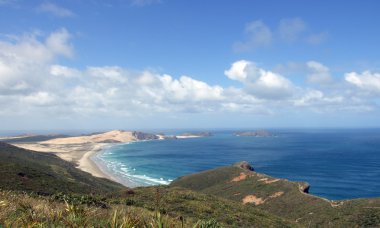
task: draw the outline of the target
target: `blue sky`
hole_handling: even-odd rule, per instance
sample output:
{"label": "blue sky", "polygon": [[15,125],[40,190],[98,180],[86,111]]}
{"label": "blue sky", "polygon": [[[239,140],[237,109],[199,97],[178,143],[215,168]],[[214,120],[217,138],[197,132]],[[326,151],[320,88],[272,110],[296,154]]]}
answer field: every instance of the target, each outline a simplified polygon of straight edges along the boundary
{"label": "blue sky", "polygon": [[217,128],[245,127],[252,128],[275,127],[379,127],[380,65],[379,50],[380,28],[379,2],[374,0],[362,1],[245,1],[124,0],[110,1],[91,0],[45,1],[0,0],[0,116],[4,121],[1,130],[60,129],[104,129],[121,128],[128,129],[161,128]]}

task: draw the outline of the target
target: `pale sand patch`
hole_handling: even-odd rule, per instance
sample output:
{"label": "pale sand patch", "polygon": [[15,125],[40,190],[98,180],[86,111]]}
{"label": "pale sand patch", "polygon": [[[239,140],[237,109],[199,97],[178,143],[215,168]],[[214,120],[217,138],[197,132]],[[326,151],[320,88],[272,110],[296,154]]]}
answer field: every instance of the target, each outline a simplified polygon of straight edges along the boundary
{"label": "pale sand patch", "polygon": [[111,178],[100,170],[96,164],[92,161],[90,157],[102,149],[109,144],[103,143],[92,143],[70,144],[49,144],[43,143],[45,144],[39,143],[20,143],[18,144],[12,144],[18,147],[30,150],[41,152],[52,153],[56,155],[64,160],[71,162],[77,165],[77,168],[81,169],[81,170],[92,174],[93,176],[106,178],[111,179]]}
{"label": "pale sand patch", "polygon": [[12,136],[0,137],[0,140],[8,140],[17,139],[21,139],[33,136],[35,136],[31,134],[29,135],[24,135],[16,136]]}
{"label": "pale sand patch", "polygon": [[230,181],[232,182],[238,182],[246,179],[248,175],[245,173],[241,172],[239,176],[235,177]]}
{"label": "pale sand patch", "polygon": [[85,153],[78,161],[79,165],[76,167],[84,171],[90,173],[94,176],[99,177],[105,178],[113,180],[115,180],[109,176],[105,173],[100,170],[100,169],[91,158],[93,155],[103,149],[107,144],[104,144],[100,143],[94,145],[93,149]]}
{"label": "pale sand patch", "polygon": [[115,131],[111,131],[87,136],[65,137],[67,138],[58,138],[40,142],[42,144],[73,144],[94,143],[101,143],[110,140],[117,142],[123,142],[121,143],[135,141],[139,140],[133,135],[133,132],[127,131],[113,130]]}
{"label": "pale sand patch", "polygon": [[267,178],[263,178],[258,180],[259,181],[261,181],[265,183],[265,184],[269,184],[274,183],[280,180],[278,179],[271,179],[271,180]]}
{"label": "pale sand patch", "polygon": [[278,192],[277,192],[273,194],[270,196],[268,197],[271,198],[276,198],[281,196],[285,193],[282,191]]}
{"label": "pale sand patch", "polygon": [[242,201],[243,201],[243,204],[252,203],[256,204],[254,205],[259,205],[264,203],[266,201],[261,198],[257,197],[254,195],[248,195],[244,197]]}
{"label": "pale sand patch", "polygon": [[285,193],[281,191],[279,192],[277,192],[271,195],[267,198],[265,199],[258,197],[254,195],[249,195],[245,196],[242,200],[244,205],[245,204],[250,203],[254,203],[255,205],[259,205],[264,204],[267,200],[279,197],[283,195]]}

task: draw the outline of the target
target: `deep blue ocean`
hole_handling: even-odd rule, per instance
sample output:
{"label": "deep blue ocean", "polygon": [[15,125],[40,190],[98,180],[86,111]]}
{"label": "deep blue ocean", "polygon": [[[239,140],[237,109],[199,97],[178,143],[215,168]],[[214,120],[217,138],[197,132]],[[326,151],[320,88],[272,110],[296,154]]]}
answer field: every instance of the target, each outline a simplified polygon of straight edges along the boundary
{"label": "deep blue ocean", "polygon": [[102,164],[104,170],[119,180],[129,185],[138,186],[166,184],[178,177],[188,174],[231,164],[244,160],[249,162],[259,172],[275,177],[284,178],[295,181],[306,181],[311,185],[310,193],[330,199],[347,199],[369,197],[380,197],[380,129],[345,129],[335,130],[331,129],[325,130],[319,129],[317,130],[271,130],[275,137],[238,137],[233,135],[233,131],[210,131],[214,135],[210,137],[170,140],[162,140],[138,142],[127,144],[121,144],[110,147],[97,154],[93,158],[98,164]]}

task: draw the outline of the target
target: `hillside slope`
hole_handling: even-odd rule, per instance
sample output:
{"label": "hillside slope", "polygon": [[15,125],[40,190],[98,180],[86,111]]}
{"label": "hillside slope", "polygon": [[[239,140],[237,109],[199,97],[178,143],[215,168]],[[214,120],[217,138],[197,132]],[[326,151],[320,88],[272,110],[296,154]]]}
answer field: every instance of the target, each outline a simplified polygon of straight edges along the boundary
{"label": "hillside slope", "polygon": [[[73,164],[65,161],[52,154],[30,151],[7,144],[0,143],[0,212],[0,225],[11,226],[33,227],[39,225],[45,227],[57,226],[88,227],[106,226],[111,228],[117,222],[119,227],[131,227],[123,224],[128,220],[134,222],[136,227],[150,227],[151,222],[158,225],[167,224],[163,227],[182,227],[182,222],[187,227],[193,227],[200,219],[206,224],[215,221],[223,227],[299,227],[295,223],[256,208],[248,208],[236,202],[182,188],[164,186],[144,187],[131,190],[109,180],[94,177],[75,168]],[[207,227],[199,225],[198,227]]]}
{"label": "hillside slope", "polygon": [[247,163],[242,162],[234,165],[219,168],[179,178],[172,183],[170,187],[184,187],[195,191],[213,195],[238,202],[249,207],[254,207],[278,216],[283,217],[304,225],[341,227],[364,226],[380,226],[380,198],[337,201],[332,201],[308,194],[309,184],[301,182],[292,182],[285,179],[279,179],[255,172]]}
{"label": "hillside slope", "polygon": [[23,149],[4,143],[0,142],[0,174],[1,178],[0,185],[0,189],[7,190],[17,190],[33,192],[41,194],[50,194],[58,192],[69,193],[102,193],[119,190],[125,187],[119,184],[106,179],[94,177],[90,174],[77,169],[72,163],[65,161],[52,154],[30,151]]}

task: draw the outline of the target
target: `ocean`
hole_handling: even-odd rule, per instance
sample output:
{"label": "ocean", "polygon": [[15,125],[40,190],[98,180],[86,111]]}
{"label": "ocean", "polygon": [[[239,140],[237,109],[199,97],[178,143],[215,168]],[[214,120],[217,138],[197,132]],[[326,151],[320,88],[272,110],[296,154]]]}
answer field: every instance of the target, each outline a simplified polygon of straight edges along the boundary
{"label": "ocean", "polygon": [[267,137],[251,137],[235,136],[233,131],[210,130],[214,136],[173,140],[161,140],[134,142],[127,144],[120,144],[109,147],[96,154],[92,159],[106,172],[119,181],[132,186],[143,186],[163,184],[168,184],[177,177],[246,160],[259,172],[275,177],[284,178],[294,181],[307,181],[311,186],[309,193],[322,197],[334,200],[359,198],[380,197],[380,129],[307,129],[288,130],[269,130],[275,136]]}

